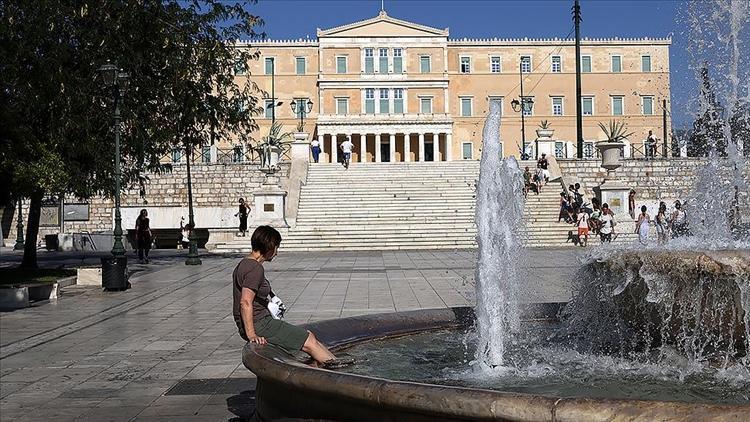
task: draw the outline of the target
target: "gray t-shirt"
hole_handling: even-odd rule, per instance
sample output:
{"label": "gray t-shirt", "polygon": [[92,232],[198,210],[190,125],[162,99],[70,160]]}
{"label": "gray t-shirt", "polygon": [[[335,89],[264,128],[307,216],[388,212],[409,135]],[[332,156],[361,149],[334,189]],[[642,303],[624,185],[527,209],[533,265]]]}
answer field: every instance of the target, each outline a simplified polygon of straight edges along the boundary
{"label": "gray t-shirt", "polygon": [[[271,292],[271,288],[270,284],[264,275],[264,270],[263,265],[252,259],[248,258],[243,258],[233,272],[233,312],[235,321],[240,330],[244,326],[241,318],[240,301],[242,290],[244,288],[248,288],[255,292],[256,297],[265,301],[268,296]],[[264,317],[271,315],[266,306],[255,300],[253,302],[253,321],[257,321]]]}

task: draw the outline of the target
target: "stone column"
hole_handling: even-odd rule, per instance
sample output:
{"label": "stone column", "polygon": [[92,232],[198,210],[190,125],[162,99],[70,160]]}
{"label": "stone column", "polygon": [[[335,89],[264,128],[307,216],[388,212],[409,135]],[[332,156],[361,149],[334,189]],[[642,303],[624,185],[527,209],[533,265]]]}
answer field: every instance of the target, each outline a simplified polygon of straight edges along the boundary
{"label": "stone column", "polygon": [[338,144],[337,140],[338,134],[332,134],[331,137],[331,163],[338,163]]}
{"label": "stone column", "polygon": [[366,144],[367,146],[366,138],[367,134],[360,134],[360,162],[366,162]]}
{"label": "stone column", "polygon": [[447,161],[451,161],[452,159],[452,134],[450,133],[446,133],[445,136],[445,142],[446,146],[445,151],[445,160]]}
{"label": "stone column", "polygon": [[395,162],[396,158],[395,157],[396,150],[395,145],[395,134],[390,134],[386,135],[389,137],[389,153],[390,157],[389,158],[389,162]]}
{"label": "stone column", "polygon": [[441,161],[440,156],[440,135],[438,132],[437,134],[433,134],[433,151],[434,156],[433,160],[436,161]]}
{"label": "stone column", "polygon": [[418,161],[420,162],[424,162],[425,160],[425,148],[424,133],[419,133],[418,136],[419,142]]}
{"label": "stone column", "polygon": [[379,134],[375,134],[375,162],[381,162],[381,135]]}
{"label": "stone column", "polygon": [[320,162],[325,162],[324,149],[324,135],[322,134],[318,134],[318,139],[320,150],[321,157],[320,158]]}
{"label": "stone column", "polygon": [[411,134],[408,133],[404,134],[404,162],[410,162],[410,135]]}

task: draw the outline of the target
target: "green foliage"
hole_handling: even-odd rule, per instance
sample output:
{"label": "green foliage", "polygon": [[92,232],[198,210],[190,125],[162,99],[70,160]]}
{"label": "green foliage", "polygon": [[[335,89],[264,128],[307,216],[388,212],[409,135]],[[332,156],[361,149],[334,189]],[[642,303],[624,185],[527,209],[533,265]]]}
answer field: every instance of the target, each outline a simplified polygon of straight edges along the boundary
{"label": "green foliage", "polygon": [[[252,132],[258,128],[252,117],[262,112],[257,96],[259,89],[248,77],[235,77],[232,70],[258,57],[258,52],[245,47],[235,48],[235,39],[256,40],[264,35],[255,31],[264,22],[244,8],[247,2],[231,2],[216,0],[85,0],[70,2],[52,0],[0,1],[0,142],[0,201],[7,203],[16,197],[31,197],[38,208],[43,196],[65,193],[85,198],[101,194],[112,196],[114,188],[113,92],[103,88],[96,70],[109,60],[130,75],[130,85],[122,101],[121,146],[122,189],[128,189],[143,181],[149,171],[164,171],[161,161],[175,147],[192,147],[227,140],[245,143],[252,141]],[[39,214],[33,210],[29,214],[27,245],[35,251]]]}
{"label": "green foliage", "polygon": [[133,187],[146,171],[163,171],[159,161],[178,145],[199,145],[231,139],[248,143],[257,127],[252,117],[262,111],[257,99],[258,87],[246,78],[235,78],[231,71],[236,65],[257,58],[258,53],[245,48],[237,49],[232,45],[236,39],[255,39],[263,35],[254,32],[262,20],[246,11],[242,4],[212,0],[181,1],[177,0],[152,1],[118,0],[66,2],[36,0],[0,2],[0,113],[9,129],[0,132],[0,175],[8,175],[13,195],[29,196],[32,192],[41,190],[47,194],[65,192],[81,197],[112,193],[114,171],[112,113],[112,92],[104,89],[97,75],[98,67],[110,60],[130,75],[130,86],[123,99],[121,128],[123,188]]}
{"label": "green foliage", "polygon": [[731,135],[734,145],[742,145],[742,151],[737,151],[745,157],[750,157],[750,101],[738,101],[735,105],[732,111],[732,115],[729,122]]}
{"label": "green foliage", "polygon": [[539,128],[543,130],[546,130],[550,128],[550,124],[549,124],[548,120],[542,120],[539,125]]}
{"label": "green foliage", "polygon": [[282,146],[287,144],[292,141],[284,141],[294,135],[290,132],[281,132],[284,126],[279,122],[274,122],[274,123],[269,130],[268,136],[264,137],[263,143],[268,145],[275,146]]}
{"label": "green foliage", "polygon": [[627,132],[627,123],[615,120],[611,120],[608,125],[603,124],[605,123],[599,122],[598,124],[600,128],[604,133],[608,141],[613,142],[621,142],[626,139],[633,135],[633,132]]}

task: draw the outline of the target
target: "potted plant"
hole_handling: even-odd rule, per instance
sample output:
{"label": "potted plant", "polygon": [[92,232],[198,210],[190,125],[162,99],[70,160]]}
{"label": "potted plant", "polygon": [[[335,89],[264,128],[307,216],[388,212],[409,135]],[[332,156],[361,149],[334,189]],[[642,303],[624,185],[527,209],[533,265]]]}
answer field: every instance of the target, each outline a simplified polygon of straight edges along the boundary
{"label": "potted plant", "polygon": [[611,120],[608,126],[599,121],[599,126],[606,136],[606,140],[598,142],[596,146],[602,157],[602,167],[608,170],[608,177],[613,174],[614,170],[620,166],[620,153],[625,145],[623,141],[633,134],[632,132],[627,133],[627,127],[626,123],[619,121]]}
{"label": "potted plant", "polygon": [[537,136],[538,138],[543,139],[547,139],[552,138],[555,129],[551,129],[548,120],[542,120],[539,125],[539,129],[536,130]]}
{"label": "potted plant", "polygon": [[292,136],[292,134],[288,132],[283,133],[281,132],[283,125],[276,121],[270,128],[268,136],[264,137],[262,142],[254,148],[259,154],[261,158],[261,168],[274,171],[278,169],[281,154],[283,150],[291,141],[284,141]]}

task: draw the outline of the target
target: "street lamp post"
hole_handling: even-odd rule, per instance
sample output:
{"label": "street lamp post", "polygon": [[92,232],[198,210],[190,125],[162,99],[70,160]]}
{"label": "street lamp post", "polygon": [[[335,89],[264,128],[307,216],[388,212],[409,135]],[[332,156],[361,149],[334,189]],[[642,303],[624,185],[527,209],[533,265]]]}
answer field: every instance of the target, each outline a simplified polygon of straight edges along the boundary
{"label": "street lamp post", "polygon": [[193,150],[192,145],[188,142],[186,145],[186,165],[188,189],[188,196],[189,218],[188,224],[189,226],[189,234],[188,238],[189,242],[189,249],[187,258],[185,262],[186,265],[200,265],[203,263],[198,256],[197,249],[197,241],[196,234],[194,229],[195,227],[192,194],[191,169],[190,165],[191,161],[191,157]]}
{"label": "street lamp post", "polygon": [[300,118],[300,123],[299,125],[300,129],[304,129],[304,118],[307,114],[311,112],[313,107],[313,102],[309,99],[305,104],[300,98],[300,101],[293,100],[290,104],[293,114],[298,114]]}
{"label": "street lamp post", "polygon": [[126,252],[122,240],[123,231],[122,226],[120,204],[121,177],[120,154],[120,124],[121,116],[120,111],[121,101],[129,82],[129,75],[119,70],[117,66],[109,62],[101,66],[98,70],[105,88],[112,89],[114,108],[113,118],[115,137],[115,214],[114,241],[112,251],[112,260],[110,264],[105,264],[105,258],[103,258],[103,287],[119,289],[126,288],[126,275],[127,261]]}
{"label": "street lamp post", "polygon": [[114,121],[115,143],[115,216],[114,239],[112,254],[114,257],[125,256],[125,250],[122,240],[123,233],[121,223],[120,196],[121,182],[120,151],[120,121],[121,119],[120,108],[122,97],[127,88],[129,80],[128,74],[119,71],[116,66],[108,62],[99,68],[99,72],[102,78],[105,88],[111,88],[114,102]]}
{"label": "street lamp post", "polygon": [[24,234],[23,230],[22,205],[22,201],[19,197],[18,201],[18,205],[17,228],[17,237],[16,242],[14,246],[14,250],[25,250]]}
{"label": "street lamp post", "polygon": [[523,79],[523,60],[519,63],[520,83],[520,99],[514,99],[511,103],[513,110],[521,113],[521,124],[522,142],[521,159],[528,159],[528,156],[526,152],[525,121],[525,113],[531,110],[533,106],[533,99],[524,96]]}

